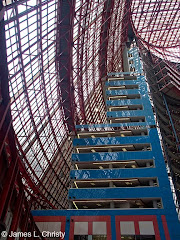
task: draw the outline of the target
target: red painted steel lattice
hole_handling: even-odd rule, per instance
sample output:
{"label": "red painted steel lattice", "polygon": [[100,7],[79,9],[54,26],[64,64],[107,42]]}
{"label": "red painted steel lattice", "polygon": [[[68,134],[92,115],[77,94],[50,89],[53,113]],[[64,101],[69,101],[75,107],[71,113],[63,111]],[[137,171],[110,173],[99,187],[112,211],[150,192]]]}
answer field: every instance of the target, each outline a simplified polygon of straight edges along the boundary
{"label": "red painted steel lattice", "polygon": [[[179,0],[134,0],[130,1],[122,0],[70,0],[66,1],[50,0],[6,0],[2,2],[6,5],[5,18],[5,23],[8,67],[9,71],[9,89],[12,120],[19,157],[19,167],[25,190],[30,199],[35,203],[35,207],[48,208],[68,208],[67,195],[69,184],[70,159],[72,147],[69,135],[73,133],[75,124],[102,123],[106,122],[105,107],[102,90],[103,86],[102,78],[106,76],[107,72],[123,71],[123,64],[122,55],[125,42],[130,41],[132,37],[136,36],[137,42],[145,48],[145,52],[153,54],[154,58],[153,64],[158,64],[163,80],[164,85],[168,84],[163,74],[163,70],[159,61],[159,56],[169,66],[179,72],[180,41],[179,11]],[[69,10],[62,12],[62,8]]]}
{"label": "red painted steel lattice", "polygon": [[131,17],[132,21],[131,22],[133,26],[134,31],[138,39],[142,41],[144,45],[156,55],[161,58],[164,58],[168,60],[176,62],[180,60],[180,10],[180,2],[177,0],[160,0],[162,1],[154,0],[149,1],[145,0],[132,0],[131,7]]}

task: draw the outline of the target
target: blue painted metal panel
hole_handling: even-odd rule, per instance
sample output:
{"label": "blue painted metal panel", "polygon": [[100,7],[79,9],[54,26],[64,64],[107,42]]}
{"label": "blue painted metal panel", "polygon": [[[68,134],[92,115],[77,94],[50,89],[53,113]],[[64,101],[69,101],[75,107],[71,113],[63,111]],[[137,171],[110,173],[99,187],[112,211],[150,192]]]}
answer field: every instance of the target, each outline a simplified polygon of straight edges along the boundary
{"label": "blue painted metal panel", "polygon": [[[83,162],[94,161],[118,161],[123,160],[121,161],[128,160],[129,160],[148,159],[146,160],[155,158],[154,157],[154,155],[152,151],[135,151],[133,152],[113,152],[89,153],[73,153],[72,156],[72,161],[79,161]],[[163,161],[164,163],[164,160]]]}
{"label": "blue painted metal panel", "polygon": [[100,124],[84,125],[76,125],[76,129],[87,129],[102,128],[117,127],[135,126],[143,126],[147,127],[145,126],[149,127],[149,125],[155,125],[155,123],[154,118],[152,121],[147,123],[148,122],[137,122],[121,123],[104,124]]}
{"label": "blue painted metal panel", "polygon": [[161,217],[160,215],[156,214],[156,215],[158,222],[158,228],[160,233],[161,239],[162,240],[167,240],[164,233],[164,230]]}
{"label": "blue painted metal panel", "polygon": [[131,144],[145,143],[149,143],[153,140],[149,138],[151,137],[147,135],[142,135],[144,136],[135,136],[117,137],[106,137],[94,138],[78,139],[74,139],[73,141],[73,145],[76,146],[93,146],[110,145],[114,145]]}
{"label": "blue painted metal panel", "polygon": [[131,144],[148,143],[151,141],[149,136],[143,135],[145,136],[137,136],[119,137],[108,137],[94,138],[78,139],[74,139],[73,141],[73,145],[76,146],[95,146],[110,145],[114,145]]}
{"label": "blue painted metal panel", "polygon": [[120,90],[106,90],[106,95],[109,96],[124,95],[139,94],[141,93],[141,89],[124,89]]}
{"label": "blue painted metal panel", "polygon": [[92,179],[115,179],[134,178],[139,178],[154,177],[163,178],[163,182],[161,186],[165,184],[165,185],[169,187],[169,182],[168,180],[166,171],[159,171],[159,169],[155,168],[139,168],[135,169],[131,168],[127,169],[128,168],[120,169],[102,169],[86,170],[71,170],[70,177],[73,179],[79,180]]}
{"label": "blue painted metal panel", "polygon": [[[130,99],[114,100],[107,100],[106,103],[107,106],[116,106],[131,105],[138,105],[145,104],[149,104],[149,107],[151,107],[151,106],[150,102],[148,98],[143,99],[145,98],[141,99]],[[147,109],[147,106],[146,107]]]}
{"label": "blue painted metal panel", "polygon": [[113,76],[126,75],[134,75],[134,72],[111,72],[106,74],[109,76]]}
{"label": "blue painted metal panel", "polygon": [[119,188],[115,187],[117,188],[97,188],[89,189],[91,188],[81,189],[70,189],[69,192],[69,198],[76,200],[89,199],[133,199],[138,198],[136,199],[143,198],[160,198],[165,197],[165,201],[163,202],[163,206],[165,207],[167,206],[168,208],[168,204],[173,204],[173,202],[171,194],[169,187],[165,188],[161,187],[162,188],[156,187],[135,187]]}
{"label": "blue painted metal panel", "polygon": [[112,240],[114,239],[118,239],[116,237],[116,227],[115,220],[115,216],[111,216],[111,234]]}
{"label": "blue painted metal panel", "polygon": [[139,80],[141,79],[137,80],[139,79],[135,80],[124,80],[116,81],[118,80],[114,81],[109,81],[108,83],[108,81],[104,84],[109,87],[112,86],[117,86],[128,85],[126,86],[131,85],[138,85],[143,83]]}
{"label": "blue painted metal panel", "polygon": [[151,109],[146,109],[144,110],[135,110],[123,111],[119,111],[107,112],[107,117],[114,117],[112,118],[121,117],[134,117],[145,116],[148,120],[149,118],[149,114],[151,115],[151,121],[155,120],[153,119],[152,120],[152,116],[154,118],[153,113]]}
{"label": "blue painted metal panel", "polygon": [[155,125],[155,122],[153,112],[151,109],[146,109],[142,110],[135,110],[123,111],[119,111],[107,112],[107,117],[110,118],[121,118],[126,117],[124,118],[131,117],[145,117],[145,121],[150,125]]}
{"label": "blue painted metal panel", "polygon": [[[167,214],[170,216],[174,216],[174,209],[172,209],[172,212],[168,212],[170,211],[166,209],[146,209],[140,208],[138,209],[96,209],[96,211],[93,210],[95,209],[83,210],[77,210],[73,209],[63,210],[33,210],[31,211],[33,216],[69,216],[67,217],[74,216],[108,216],[108,215],[112,216],[131,215],[138,215],[136,216],[143,215],[160,215]],[[177,219],[177,218],[178,217],[174,218]]]}
{"label": "blue painted metal panel", "polygon": [[76,139],[73,140],[73,145],[76,146],[94,146],[109,145],[113,145],[130,144],[147,143],[151,143],[158,140],[157,139],[158,135],[157,134],[157,129],[153,128],[148,130],[148,135],[136,136],[117,137],[106,137],[94,138]]}

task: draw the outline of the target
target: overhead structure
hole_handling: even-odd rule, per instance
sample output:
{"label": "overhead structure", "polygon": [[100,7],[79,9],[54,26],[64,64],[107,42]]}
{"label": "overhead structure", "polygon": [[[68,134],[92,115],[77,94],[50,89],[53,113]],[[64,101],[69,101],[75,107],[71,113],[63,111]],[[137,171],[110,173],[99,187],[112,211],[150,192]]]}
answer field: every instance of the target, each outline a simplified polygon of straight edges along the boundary
{"label": "overhead structure", "polygon": [[[7,60],[4,52],[0,57],[1,65],[6,68],[6,76],[1,79],[0,111],[3,117],[1,122],[2,142],[1,165],[10,169],[9,161],[3,155],[8,142],[9,149],[15,149],[18,159],[18,173],[22,183],[17,183],[18,189],[24,189],[27,198],[31,206],[35,208],[61,208],[65,210],[68,206],[67,197],[70,179],[69,174],[71,167],[70,157],[72,152],[72,139],[75,132],[75,124],[107,123],[105,104],[103,96],[103,88],[107,72],[119,72],[124,71],[126,65],[122,57],[134,38],[139,46],[141,56],[149,83],[162,135],[163,146],[178,198],[180,189],[179,122],[179,104],[180,88],[179,84],[180,70],[180,28],[179,24],[180,4],[178,0],[94,0],[72,0],[68,1],[62,0],[0,0],[0,15],[2,39],[1,50],[5,51],[5,38],[6,43]],[[13,126],[11,136],[7,134],[11,125],[4,127],[7,114],[9,123]],[[5,188],[5,175],[2,175],[1,184],[1,191]],[[8,213],[8,203],[4,211]],[[5,37],[4,33],[3,24],[5,28]]]}
{"label": "overhead structure", "polygon": [[177,205],[179,205],[180,197],[180,130],[179,126],[180,112],[180,41],[179,43],[180,35],[180,25],[179,21],[180,17],[180,5],[179,1],[174,0],[172,1],[143,1],[143,5],[139,4],[138,1],[132,1],[131,10],[131,22],[137,41],[144,66],[145,73],[148,81],[153,102],[162,137],[163,148],[166,161],[170,168],[170,173],[174,183],[177,197]]}

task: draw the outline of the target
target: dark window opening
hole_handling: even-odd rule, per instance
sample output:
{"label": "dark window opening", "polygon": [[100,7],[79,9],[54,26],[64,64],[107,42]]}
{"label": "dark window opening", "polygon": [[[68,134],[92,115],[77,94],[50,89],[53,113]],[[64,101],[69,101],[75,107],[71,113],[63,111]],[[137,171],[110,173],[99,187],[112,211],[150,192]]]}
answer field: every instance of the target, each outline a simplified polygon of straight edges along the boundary
{"label": "dark window opening", "polygon": [[135,236],[129,235],[122,235],[121,238],[123,240],[155,240],[155,236],[153,235],[133,235]]}

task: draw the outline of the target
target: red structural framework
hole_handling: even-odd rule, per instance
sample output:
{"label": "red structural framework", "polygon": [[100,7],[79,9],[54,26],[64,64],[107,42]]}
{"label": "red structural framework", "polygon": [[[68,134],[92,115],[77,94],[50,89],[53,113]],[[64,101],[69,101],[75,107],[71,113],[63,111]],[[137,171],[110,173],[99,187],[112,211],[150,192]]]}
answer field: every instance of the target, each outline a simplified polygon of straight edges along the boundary
{"label": "red structural framework", "polygon": [[[12,180],[13,187],[18,186],[28,203],[35,208],[68,208],[67,196],[69,184],[69,172],[71,168],[70,158],[72,151],[71,139],[75,133],[75,124],[106,123],[104,98],[102,89],[107,72],[124,71],[122,57],[124,47],[129,45],[135,37],[138,44],[155,104],[158,113],[164,144],[165,153],[172,170],[172,176],[178,193],[180,189],[179,143],[179,95],[180,88],[179,84],[180,68],[180,28],[179,24],[180,4],[178,0],[61,0],[5,0],[0,2],[2,16],[2,3],[5,7],[4,22],[1,16],[1,33],[5,25],[5,30],[7,61],[5,53],[1,55],[0,59],[3,64],[2,72],[8,66],[8,80],[2,76],[0,94],[1,128],[1,166],[11,172],[11,165],[8,156],[16,153],[18,181]],[[1,191],[5,191],[10,200],[5,199],[4,212],[8,212],[8,206],[14,193],[12,188],[5,189],[6,184],[6,170],[1,176]],[[165,110],[158,111],[158,104],[163,104]],[[6,88],[3,82],[6,81]],[[9,90],[7,84],[9,80]],[[5,218],[1,218],[2,223]]]}

